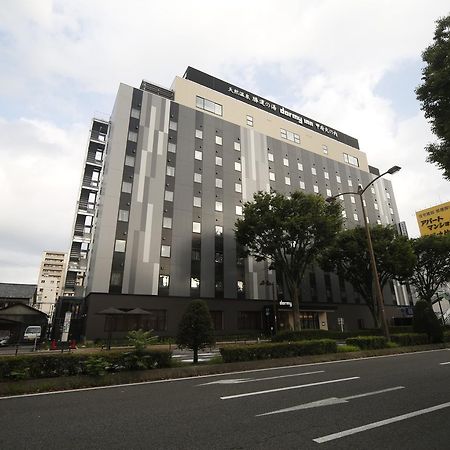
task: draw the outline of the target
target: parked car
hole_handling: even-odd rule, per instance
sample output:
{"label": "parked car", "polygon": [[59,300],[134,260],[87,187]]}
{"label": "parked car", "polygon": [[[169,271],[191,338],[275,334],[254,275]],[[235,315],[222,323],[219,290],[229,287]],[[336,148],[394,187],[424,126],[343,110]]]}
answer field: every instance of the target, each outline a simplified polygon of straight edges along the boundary
{"label": "parked car", "polygon": [[25,331],[23,336],[25,341],[33,341],[36,339],[40,340],[41,334],[41,326],[28,326]]}
{"label": "parked car", "polygon": [[0,345],[1,347],[6,346],[10,344],[10,336],[3,336],[1,337],[0,338]]}

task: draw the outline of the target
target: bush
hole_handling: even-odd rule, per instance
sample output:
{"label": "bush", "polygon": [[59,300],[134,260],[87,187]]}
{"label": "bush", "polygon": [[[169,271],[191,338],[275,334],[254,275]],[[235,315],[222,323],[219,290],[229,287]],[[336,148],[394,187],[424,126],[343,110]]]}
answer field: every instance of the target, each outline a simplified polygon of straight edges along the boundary
{"label": "bush", "polygon": [[145,350],[147,346],[152,344],[156,342],[158,338],[152,335],[153,330],[147,331],[141,329],[137,330],[130,331],[127,335],[127,340],[129,344],[135,348],[135,353],[142,354]]}
{"label": "bush", "polygon": [[273,343],[242,345],[234,345],[220,348],[221,355],[224,362],[235,362],[256,360],[280,358],[295,357],[309,355],[313,355],[331,353],[337,353],[337,345],[334,340],[324,339],[322,340],[301,341],[292,343]]}
{"label": "bush", "polygon": [[272,338],[272,342],[283,342],[287,341],[292,342],[304,340],[317,339],[334,339],[343,340],[349,337],[364,336],[371,336],[376,335],[381,333],[380,330],[362,330],[351,332],[344,332],[332,330],[307,330],[293,331],[289,330],[287,331],[282,331]]}
{"label": "bush", "polygon": [[97,375],[105,371],[135,370],[170,367],[171,363],[171,352],[160,350],[147,350],[138,355],[133,352],[103,352],[95,355],[71,353],[59,353],[47,355],[26,355],[14,357],[9,356],[0,358],[0,380],[11,379],[42,378],[77,375]]}
{"label": "bush", "polygon": [[428,335],[424,333],[402,333],[400,334],[395,334],[391,335],[391,340],[401,346],[423,345],[429,343]]}
{"label": "bush", "polygon": [[346,344],[349,345],[356,346],[363,350],[374,349],[379,349],[387,347],[387,341],[386,337],[382,336],[359,336],[346,339]]}
{"label": "bush", "polygon": [[430,342],[435,343],[443,342],[444,337],[442,327],[431,306],[428,302],[424,300],[420,300],[414,305],[413,328],[414,332],[419,333],[426,333],[428,336]]}
{"label": "bush", "polygon": [[346,345],[341,345],[337,346],[337,352],[339,353],[343,353],[360,351],[360,348],[356,346],[350,345],[348,345],[344,344]]}

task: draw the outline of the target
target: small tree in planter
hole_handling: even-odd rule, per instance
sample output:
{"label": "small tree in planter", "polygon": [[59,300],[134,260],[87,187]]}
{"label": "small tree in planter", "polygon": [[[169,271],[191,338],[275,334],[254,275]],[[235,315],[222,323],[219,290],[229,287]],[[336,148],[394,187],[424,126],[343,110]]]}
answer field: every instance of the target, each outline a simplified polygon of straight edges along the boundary
{"label": "small tree in planter", "polygon": [[186,348],[193,350],[194,353],[193,360],[194,365],[198,363],[198,350],[215,344],[214,330],[211,316],[208,308],[205,302],[201,300],[195,300],[190,302],[179,324],[178,332],[176,340],[176,343],[181,349]]}

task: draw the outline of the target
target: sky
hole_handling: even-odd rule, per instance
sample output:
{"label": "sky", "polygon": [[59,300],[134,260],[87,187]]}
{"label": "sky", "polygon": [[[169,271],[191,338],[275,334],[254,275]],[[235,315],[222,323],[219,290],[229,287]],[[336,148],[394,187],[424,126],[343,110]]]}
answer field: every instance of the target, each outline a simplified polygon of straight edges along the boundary
{"label": "sky", "polygon": [[435,139],[415,97],[414,88],[420,84],[422,65],[421,52],[432,42],[436,19],[450,13],[449,1],[391,0],[256,0],[221,2],[210,0],[185,1],[109,0],[1,0],[0,24],[0,282],[36,284],[42,252],[46,250],[68,251],[91,118],[108,119],[120,81],[138,88],[143,78],[169,88],[175,76],[181,76],[189,65],[255,93],[357,138],[371,165],[383,171],[396,164],[403,169],[391,177],[401,220],[406,221],[411,238],[419,235],[414,211],[450,200],[450,186],[436,167],[426,162],[424,147]]}

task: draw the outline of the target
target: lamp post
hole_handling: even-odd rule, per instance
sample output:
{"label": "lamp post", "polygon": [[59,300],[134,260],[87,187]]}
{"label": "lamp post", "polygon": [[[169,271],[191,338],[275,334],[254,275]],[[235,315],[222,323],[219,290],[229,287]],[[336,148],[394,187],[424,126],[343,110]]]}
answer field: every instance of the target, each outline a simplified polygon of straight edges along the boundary
{"label": "lamp post", "polygon": [[375,178],[368,184],[364,188],[359,184],[357,192],[344,192],[326,199],[327,202],[331,202],[340,196],[350,194],[359,196],[361,204],[367,240],[367,242],[370,258],[371,269],[375,284],[375,288],[376,298],[381,318],[383,331],[384,336],[390,341],[390,336],[385,313],[383,296],[381,286],[379,280],[375,257],[371,238],[369,225],[366,210],[364,203],[363,196],[364,192],[376,181],[383,176],[387,174],[393,174],[397,172],[401,169],[399,166],[393,166],[388,170]]}
{"label": "lamp post", "polygon": [[265,279],[260,282],[260,285],[268,286],[272,286],[272,295],[273,305],[274,325],[274,333],[276,336],[278,327],[277,324],[277,303],[276,286],[276,282],[272,282],[266,279]]}

